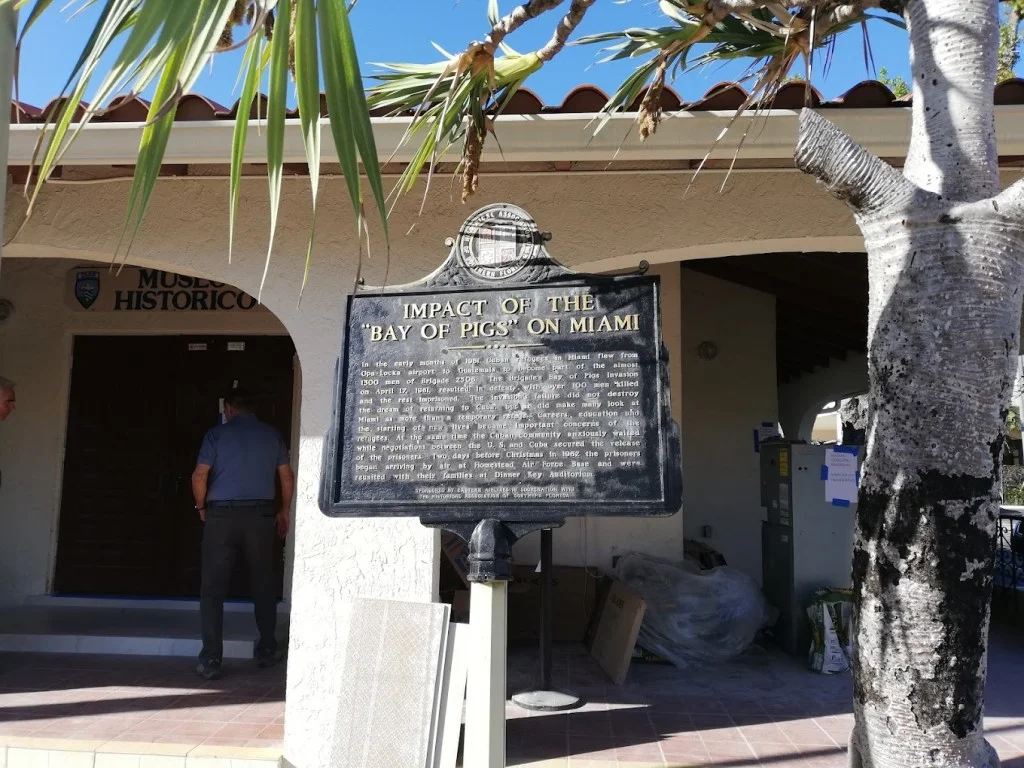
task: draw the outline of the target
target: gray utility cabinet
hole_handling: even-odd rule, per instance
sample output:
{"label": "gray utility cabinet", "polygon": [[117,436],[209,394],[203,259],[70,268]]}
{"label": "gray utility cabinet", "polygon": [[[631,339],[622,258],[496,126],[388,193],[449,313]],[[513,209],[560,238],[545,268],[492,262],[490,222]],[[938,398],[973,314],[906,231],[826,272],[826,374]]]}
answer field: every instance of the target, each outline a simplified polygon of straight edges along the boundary
{"label": "gray utility cabinet", "polygon": [[[762,444],[760,448],[761,480],[761,503],[767,512],[762,527],[762,547],[763,591],[769,602],[779,609],[780,615],[772,633],[781,647],[793,655],[807,654],[811,638],[810,624],[805,609],[818,588],[842,588],[851,586],[852,570],[852,555],[856,501],[847,506],[837,506],[826,500],[826,482],[823,476],[827,450],[837,446],[779,443]],[[863,447],[857,449],[858,471],[863,459]]]}

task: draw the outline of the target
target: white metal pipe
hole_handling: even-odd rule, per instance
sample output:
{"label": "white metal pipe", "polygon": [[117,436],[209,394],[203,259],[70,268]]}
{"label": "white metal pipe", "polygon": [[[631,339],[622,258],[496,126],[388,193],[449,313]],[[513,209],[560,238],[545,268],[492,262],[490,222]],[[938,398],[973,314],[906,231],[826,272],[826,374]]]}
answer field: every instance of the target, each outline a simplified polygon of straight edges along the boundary
{"label": "white metal pipe", "polygon": [[468,672],[465,721],[464,764],[467,768],[505,768],[505,727],[507,604],[507,581],[473,582],[470,586],[470,630],[474,655]]}
{"label": "white metal pipe", "polygon": [[6,190],[8,182],[9,131],[16,42],[18,14],[12,2],[0,6],[0,167],[2,171],[0,175],[0,255],[2,255],[6,197]]}

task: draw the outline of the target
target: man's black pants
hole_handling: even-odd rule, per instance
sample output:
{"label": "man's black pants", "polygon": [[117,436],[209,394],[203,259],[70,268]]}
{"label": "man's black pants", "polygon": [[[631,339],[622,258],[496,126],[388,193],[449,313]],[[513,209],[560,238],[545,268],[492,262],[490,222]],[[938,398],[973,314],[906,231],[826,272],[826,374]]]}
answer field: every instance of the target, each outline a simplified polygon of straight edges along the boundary
{"label": "man's black pants", "polygon": [[221,661],[223,654],[223,624],[224,604],[230,584],[237,553],[243,552],[249,567],[251,591],[255,609],[255,617],[260,638],[257,648],[274,653],[277,649],[276,632],[276,584],[274,575],[275,531],[274,506],[271,502],[265,505],[222,509],[211,504],[203,531],[200,606],[203,647],[200,656],[201,660]]}

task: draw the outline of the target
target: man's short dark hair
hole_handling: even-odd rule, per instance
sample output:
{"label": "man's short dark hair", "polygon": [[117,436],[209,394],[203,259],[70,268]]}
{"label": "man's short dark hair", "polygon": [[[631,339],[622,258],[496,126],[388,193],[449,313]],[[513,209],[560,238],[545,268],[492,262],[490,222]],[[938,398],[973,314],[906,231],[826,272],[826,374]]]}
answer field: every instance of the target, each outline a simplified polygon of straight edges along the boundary
{"label": "man's short dark hair", "polygon": [[230,406],[236,410],[244,412],[250,412],[254,410],[255,406],[255,398],[251,392],[242,388],[238,388],[231,391],[225,399],[225,404]]}

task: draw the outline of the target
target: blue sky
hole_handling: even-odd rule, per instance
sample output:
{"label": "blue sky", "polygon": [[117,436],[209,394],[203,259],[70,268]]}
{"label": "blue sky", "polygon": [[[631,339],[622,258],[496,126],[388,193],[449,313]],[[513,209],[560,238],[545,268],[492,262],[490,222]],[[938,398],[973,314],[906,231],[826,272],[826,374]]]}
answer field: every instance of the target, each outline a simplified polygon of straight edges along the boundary
{"label": "blue sky", "polygon": [[[481,38],[487,29],[485,0],[360,0],[352,15],[364,75],[373,74],[372,62],[434,61],[440,58],[431,41],[454,53],[469,41]],[[58,9],[65,3],[58,0],[31,30],[23,50],[20,85],[20,99],[36,106],[45,105],[61,88],[98,12],[95,8],[71,20]],[[595,46],[566,49],[558,58],[544,67],[527,85],[548,104],[558,104],[574,86],[590,82],[608,91],[614,89],[631,69],[629,63],[595,64],[600,49]],[[839,41],[829,71],[824,71],[823,56],[817,57],[813,81],[826,98],[838,96],[853,85],[876,74],[866,70],[861,32],[854,28]],[[624,29],[633,26],[660,26],[666,23],[655,0],[599,0],[584,20],[578,33],[586,34]],[[876,22],[869,27],[875,66],[887,68],[890,74],[908,76],[907,33],[888,24]],[[240,53],[217,56],[211,72],[200,79],[194,90],[228,106],[238,98],[235,86]],[[712,84],[740,76],[743,65],[716,66],[686,74],[671,85],[687,99],[698,99]],[[515,50],[536,50],[547,39],[557,18],[553,12],[532,22],[507,39]],[[512,0],[501,0],[502,12],[512,8]]]}

